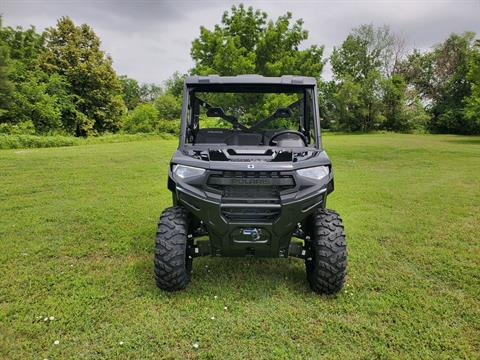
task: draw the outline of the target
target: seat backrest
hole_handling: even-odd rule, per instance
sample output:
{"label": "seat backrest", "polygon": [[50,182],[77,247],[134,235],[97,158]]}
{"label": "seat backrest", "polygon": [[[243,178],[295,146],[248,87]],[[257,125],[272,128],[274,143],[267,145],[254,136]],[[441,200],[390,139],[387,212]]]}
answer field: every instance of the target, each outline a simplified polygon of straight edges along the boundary
{"label": "seat backrest", "polygon": [[262,142],[262,135],[257,133],[251,133],[237,132],[230,136],[227,140],[227,145],[235,145],[246,146],[250,145],[253,146],[260,145]]}
{"label": "seat backrest", "polygon": [[195,144],[225,144],[227,138],[231,136],[232,130],[228,129],[216,128],[206,128],[204,129],[199,129],[196,135],[195,140]]}

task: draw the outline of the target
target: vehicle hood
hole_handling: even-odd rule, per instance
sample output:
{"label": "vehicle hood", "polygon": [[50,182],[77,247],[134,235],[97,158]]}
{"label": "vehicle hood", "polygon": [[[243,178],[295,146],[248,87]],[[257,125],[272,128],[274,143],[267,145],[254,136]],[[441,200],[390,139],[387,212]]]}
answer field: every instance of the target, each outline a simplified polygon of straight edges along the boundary
{"label": "vehicle hood", "polygon": [[244,146],[240,147],[193,148],[181,150],[177,150],[172,157],[172,163],[218,170],[236,170],[241,171],[245,170],[260,171],[281,171],[294,170],[300,168],[324,165],[331,165],[330,159],[324,150],[308,148],[251,148]]}

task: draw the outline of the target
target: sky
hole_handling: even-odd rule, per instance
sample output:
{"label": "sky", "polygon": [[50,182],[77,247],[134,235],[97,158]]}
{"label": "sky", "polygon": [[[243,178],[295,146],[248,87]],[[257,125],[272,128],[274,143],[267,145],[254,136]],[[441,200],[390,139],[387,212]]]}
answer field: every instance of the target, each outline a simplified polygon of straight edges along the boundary
{"label": "sky", "polygon": [[[115,0],[46,0],[0,0],[0,11],[5,26],[34,26],[39,30],[55,25],[57,19],[68,14],[77,24],[88,23],[102,40],[102,49],[111,55],[116,73],[126,75],[143,83],[161,83],[177,71],[184,73],[194,66],[190,56],[191,41],[199,35],[200,25],[212,30],[215,24],[220,23],[223,12],[240,1],[215,0],[205,1],[182,0],[167,1],[141,0],[137,1]],[[408,47],[425,50],[442,41],[452,32],[475,31],[480,37],[480,0],[442,0],[407,0],[361,1],[348,0],[330,1],[313,0],[285,1],[243,1],[244,5],[263,10],[273,19],[290,11],[295,19],[303,18],[305,27],[309,32],[309,39],[301,46],[306,47],[313,44],[324,45],[326,57],[330,54],[334,46],[339,46],[352,29],[362,24],[372,24],[376,26],[389,25],[393,31],[405,39]],[[326,80],[332,76],[328,63],[322,75]]]}

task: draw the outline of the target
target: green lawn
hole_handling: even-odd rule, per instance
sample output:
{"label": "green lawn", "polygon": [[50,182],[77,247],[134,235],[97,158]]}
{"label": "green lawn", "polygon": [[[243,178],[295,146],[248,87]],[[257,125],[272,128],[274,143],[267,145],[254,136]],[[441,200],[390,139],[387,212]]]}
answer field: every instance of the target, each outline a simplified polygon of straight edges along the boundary
{"label": "green lawn", "polygon": [[326,135],[324,144],[334,164],[336,190],[329,199],[329,206],[343,214],[349,246],[349,267],[345,291],[334,297],[322,297],[311,292],[306,282],[303,263],[299,260],[202,258],[194,260],[193,279],[187,291],[170,294],[156,289],[152,271],[152,248],[157,218],[162,209],[170,205],[170,195],[166,188],[167,165],[177,143],[171,140],[156,140],[59,148],[12,150],[0,150],[0,358],[24,359],[93,358],[380,358],[480,358],[480,137],[378,134],[374,135]]}

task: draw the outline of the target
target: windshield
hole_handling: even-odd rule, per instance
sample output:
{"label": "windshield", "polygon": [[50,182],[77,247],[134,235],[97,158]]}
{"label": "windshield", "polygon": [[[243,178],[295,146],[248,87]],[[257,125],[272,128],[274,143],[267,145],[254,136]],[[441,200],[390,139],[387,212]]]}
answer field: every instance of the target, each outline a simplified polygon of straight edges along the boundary
{"label": "windshield", "polygon": [[257,88],[247,87],[235,89],[223,87],[218,88],[205,86],[190,89],[187,112],[186,142],[192,144],[202,144],[260,146],[305,147],[315,145],[315,139],[313,87],[297,87]]}

